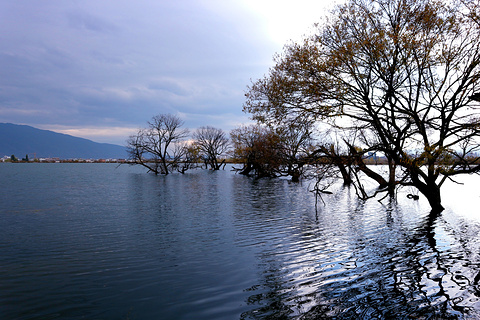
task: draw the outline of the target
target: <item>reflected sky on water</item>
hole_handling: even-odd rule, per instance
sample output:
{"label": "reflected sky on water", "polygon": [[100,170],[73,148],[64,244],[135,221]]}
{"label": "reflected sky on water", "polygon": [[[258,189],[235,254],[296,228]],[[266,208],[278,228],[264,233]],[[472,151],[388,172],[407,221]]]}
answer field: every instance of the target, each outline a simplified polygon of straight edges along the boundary
{"label": "reflected sky on water", "polygon": [[427,202],[406,199],[408,188],[399,193],[397,201],[357,201],[354,190],[339,186],[316,207],[307,182],[297,184],[279,179],[252,180],[227,170],[218,172],[199,170],[182,175],[157,176],[146,174],[142,168],[101,164],[0,164],[0,176],[5,187],[0,197],[0,319],[314,319],[475,319],[480,317],[480,245],[478,235],[480,220],[476,213],[480,192],[475,187],[478,177],[466,177],[464,186],[449,184],[444,189],[444,204],[447,209],[438,217],[430,217]]}

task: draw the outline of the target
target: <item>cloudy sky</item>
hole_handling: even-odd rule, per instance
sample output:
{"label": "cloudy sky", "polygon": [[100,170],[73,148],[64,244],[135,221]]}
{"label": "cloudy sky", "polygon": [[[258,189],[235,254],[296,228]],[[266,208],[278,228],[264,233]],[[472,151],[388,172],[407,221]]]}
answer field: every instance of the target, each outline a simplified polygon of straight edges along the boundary
{"label": "cloudy sky", "polygon": [[190,129],[208,125],[228,130],[249,121],[248,116],[241,111],[247,85],[267,72],[275,52],[280,52],[283,45],[291,39],[300,39],[334,2],[326,0],[297,0],[293,1],[273,0],[77,0],[0,0],[0,122],[23,124],[82,137],[96,141],[123,145],[128,136],[156,114],[171,113],[179,115]]}

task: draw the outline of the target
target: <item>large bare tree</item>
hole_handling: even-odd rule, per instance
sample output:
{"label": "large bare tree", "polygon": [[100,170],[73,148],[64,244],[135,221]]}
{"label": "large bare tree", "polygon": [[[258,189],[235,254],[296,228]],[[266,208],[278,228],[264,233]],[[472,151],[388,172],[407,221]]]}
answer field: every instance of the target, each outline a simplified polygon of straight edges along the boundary
{"label": "large bare tree", "polygon": [[287,45],[283,54],[276,56],[276,64],[264,78],[257,81],[249,88],[244,110],[252,113],[257,121],[278,123],[286,119],[301,119],[306,116],[324,120],[332,126],[362,138],[356,142],[372,152],[382,153],[392,163],[391,168],[401,168],[395,184],[415,186],[428,200],[434,213],[443,211],[440,189],[444,182],[459,174],[480,172],[476,153],[479,148],[480,128],[478,104],[468,98],[473,95],[480,76],[480,44],[479,1],[387,0],[351,0],[335,8],[329,17],[319,24],[317,32],[303,42]]}
{"label": "large bare tree", "polygon": [[189,130],[182,128],[183,122],[178,116],[170,114],[160,114],[152,118],[148,123],[148,128],[140,129],[136,134],[131,136],[127,141],[127,149],[129,156],[129,163],[142,165],[155,174],[169,174],[172,170],[177,169],[184,172],[186,167],[178,164],[184,160],[184,156],[188,153],[188,147],[183,140],[188,136]]}

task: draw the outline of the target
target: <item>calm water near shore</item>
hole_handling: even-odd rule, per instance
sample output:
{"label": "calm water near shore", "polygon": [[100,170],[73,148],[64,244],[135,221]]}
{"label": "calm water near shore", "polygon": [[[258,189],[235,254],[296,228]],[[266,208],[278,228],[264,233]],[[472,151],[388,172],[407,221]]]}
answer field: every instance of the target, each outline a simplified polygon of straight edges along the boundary
{"label": "calm water near shore", "polygon": [[337,186],[335,194],[324,197],[315,211],[315,198],[308,191],[308,182],[297,184],[281,179],[252,180],[228,170],[219,171],[195,170],[182,175],[154,176],[139,167],[111,164],[5,164],[0,165],[0,319],[323,319],[480,319],[480,211],[480,176],[465,177],[465,185],[447,184],[443,191],[445,210],[440,217],[431,218],[426,200],[414,201],[405,198],[410,189],[404,189],[398,196],[398,202],[357,201],[354,191]]}

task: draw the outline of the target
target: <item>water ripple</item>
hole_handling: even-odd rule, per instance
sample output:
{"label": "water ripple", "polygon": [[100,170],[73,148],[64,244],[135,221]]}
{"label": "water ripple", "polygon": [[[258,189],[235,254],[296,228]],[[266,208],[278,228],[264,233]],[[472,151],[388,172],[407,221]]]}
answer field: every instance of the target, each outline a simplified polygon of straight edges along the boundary
{"label": "water ripple", "polygon": [[12,187],[0,196],[3,206],[0,211],[0,318],[5,319],[317,319],[480,319],[480,252],[479,225],[448,209],[439,217],[430,217],[426,204],[408,202],[400,196],[398,202],[357,201],[353,190],[339,186],[335,194],[324,198],[326,203],[315,210],[314,198],[307,192],[308,184],[296,184],[283,180],[253,180],[228,172],[193,171],[185,175],[153,176],[135,168],[94,165],[65,165],[53,166],[8,166],[9,173],[0,171]]}

